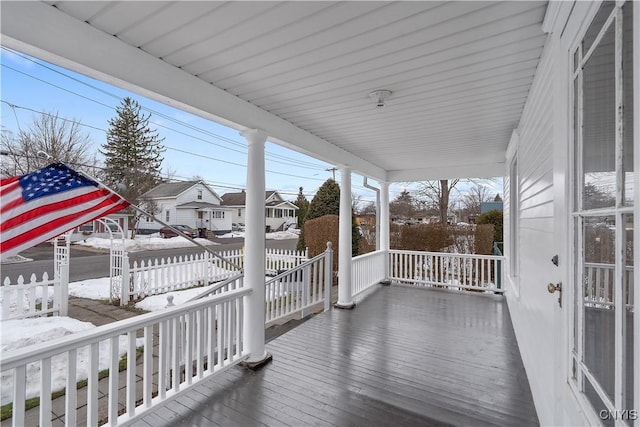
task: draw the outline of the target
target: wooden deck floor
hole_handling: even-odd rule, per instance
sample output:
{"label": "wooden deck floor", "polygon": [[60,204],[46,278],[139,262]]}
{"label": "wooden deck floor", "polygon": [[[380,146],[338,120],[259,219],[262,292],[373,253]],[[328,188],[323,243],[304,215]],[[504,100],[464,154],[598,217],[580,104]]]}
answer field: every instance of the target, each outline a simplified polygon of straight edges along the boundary
{"label": "wooden deck floor", "polygon": [[353,311],[332,310],[314,318],[270,342],[267,346],[274,360],[261,371],[254,373],[237,367],[199,385],[192,391],[147,416],[136,425],[227,426],[281,425],[384,426],[455,425],[539,425],[504,297],[381,285],[361,299]]}

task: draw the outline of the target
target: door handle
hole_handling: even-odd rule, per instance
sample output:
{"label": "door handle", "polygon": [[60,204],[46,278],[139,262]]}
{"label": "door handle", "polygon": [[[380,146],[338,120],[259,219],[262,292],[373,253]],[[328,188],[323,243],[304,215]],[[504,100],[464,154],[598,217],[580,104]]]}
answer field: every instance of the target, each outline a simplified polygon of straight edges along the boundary
{"label": "door handle", "polygon": [[547,286],[547,288],[548,292],[552,294],[556,292],[557,291],[559,292],[558,299],[558,303],[561,308],[562,306],[562,283],[560,282],[556,284],[550,283]]}
{"label": "door handle", "polygon": [[552,294],[557,291],[561,292],[562,291],[562,287],[561,283],[556,284],[550,283],[547,286],[547,288],[548,292]]}

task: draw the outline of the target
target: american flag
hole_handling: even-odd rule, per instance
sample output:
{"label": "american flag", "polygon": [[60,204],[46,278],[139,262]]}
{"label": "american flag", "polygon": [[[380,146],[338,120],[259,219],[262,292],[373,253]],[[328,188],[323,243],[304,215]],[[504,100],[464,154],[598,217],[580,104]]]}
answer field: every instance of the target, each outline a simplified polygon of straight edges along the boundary
{"label": "american flag", "polygon": [[78,226],[128,207],[129,202],[99,183],[60,163],[53,163],[41,169],[19,177],[4,178],[0,180],[0,257],[5,259],[31,247],[55,237]]}

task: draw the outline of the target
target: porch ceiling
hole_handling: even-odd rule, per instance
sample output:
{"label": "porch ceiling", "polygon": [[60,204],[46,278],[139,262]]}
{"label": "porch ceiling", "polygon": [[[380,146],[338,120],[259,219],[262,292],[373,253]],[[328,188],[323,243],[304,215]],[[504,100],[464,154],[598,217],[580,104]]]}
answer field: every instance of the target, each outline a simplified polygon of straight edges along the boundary
{"label": "porch ceiling", "polygon": [[[336,164],[343,164],[374,178],[395,181],[462,176],[503,175],[504,154],[512,131],[517,126],[545,40],[542,25],[547,2],[92,2],[1,2],[3,44],[238,128],[253,127],[264,129],[273,141]],[[377,108],[369,93],[380,88],[393,91],[384,108]]]}

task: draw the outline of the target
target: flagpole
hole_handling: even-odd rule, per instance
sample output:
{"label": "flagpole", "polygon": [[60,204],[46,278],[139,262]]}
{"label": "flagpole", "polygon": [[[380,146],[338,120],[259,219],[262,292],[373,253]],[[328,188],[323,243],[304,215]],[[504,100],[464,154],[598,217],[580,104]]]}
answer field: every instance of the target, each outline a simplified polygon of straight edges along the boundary
{"label": "flagpole", "polygon": [[[221,256],[217,252],[198,242],[190,236],[177,229],[136,205],[130,203],[130,207],[142,214],[151,218],[163,226],[167,227],[181,236],[184,237],[192,243],[208,252],[228,264],[241,271],[243,270],[241,267]],[[112,193],[119,196],[124,200],[126,200],[115,191],[98,179],[83,171],[70,168],[66,163],[65,166],[85,176],[85,177],[97,182],[102,186]]]}

